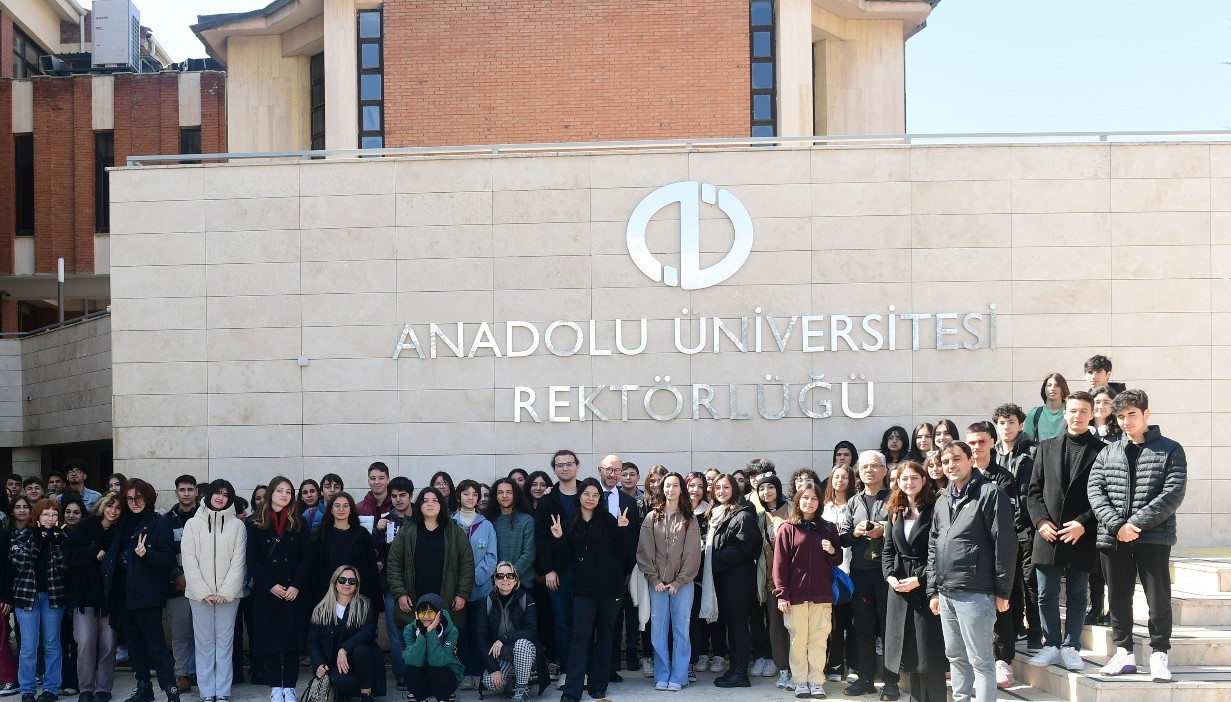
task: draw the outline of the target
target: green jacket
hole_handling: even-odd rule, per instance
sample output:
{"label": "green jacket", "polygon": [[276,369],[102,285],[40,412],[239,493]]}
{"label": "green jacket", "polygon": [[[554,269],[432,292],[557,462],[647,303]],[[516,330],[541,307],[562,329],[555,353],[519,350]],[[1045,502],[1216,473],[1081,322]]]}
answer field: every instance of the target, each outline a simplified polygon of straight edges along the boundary
{"label": "green jacket", "polygon": [[457,627],[453,624],[450,612],[442,612],[444,618],[443,633],[434,632],[427,633],[415,622],[403,628],[404,645],[403,658],[407,665],[420,668],[427,667],[447,667],[452,671],[460,684],[465,668],[456,656],[456,647],[459,634]]}
{"label": "green jacket", "polygon": [[[437,593],[447,609],[457,595],[468,601],[474,586],[475,568],[473,555],[469,540],[463,530],[450,518],[442,518],[438,528],[444,529],[444,543],[445,549],[441,592]],[[396,604],[397,598],[407,594],[413,604],[424,593],[415,592],[415,550],[418,533],[417,523],[405,524],[399,531],[389,549],[386,571],[390,590],[395,601],[394,620],[400,630],[416,620],[413,613],[404,613]]]}

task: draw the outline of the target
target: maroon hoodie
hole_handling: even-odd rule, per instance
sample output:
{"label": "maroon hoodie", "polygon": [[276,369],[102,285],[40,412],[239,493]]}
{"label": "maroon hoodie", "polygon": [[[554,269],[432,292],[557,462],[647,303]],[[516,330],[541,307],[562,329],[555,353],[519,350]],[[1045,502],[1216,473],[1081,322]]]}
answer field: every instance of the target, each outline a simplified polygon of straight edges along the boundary
{"label": "maroon hoodie", "polygon": [[[775,541],[772,579],[774,598],[785,599],[793,605],[805,603],[832,603],[832,569],[842,562],[843,554],[836,525],[821,518],[818,513],[813,523],[794,524],[787,522],[779,527]],[[836,552],[831,556],[823,550],[822,543],[827,538]]]}

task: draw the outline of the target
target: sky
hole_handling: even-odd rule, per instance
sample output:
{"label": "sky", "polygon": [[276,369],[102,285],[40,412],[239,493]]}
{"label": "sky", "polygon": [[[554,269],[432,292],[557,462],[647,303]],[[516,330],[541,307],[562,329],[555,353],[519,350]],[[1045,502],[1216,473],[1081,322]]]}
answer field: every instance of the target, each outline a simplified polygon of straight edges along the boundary
{"label": "sky", "polygon": [[[907,131],[914,133],[1189,130],[1231,129],[1231,1],[1215,0],[942,0],[930,17],[927,27],[906,43]],[[144,25],[151,27],[174,60],[206,56],[203,48],[188,28],[199,14],[249,11],[267,4],[269,0],[137,0]]]}

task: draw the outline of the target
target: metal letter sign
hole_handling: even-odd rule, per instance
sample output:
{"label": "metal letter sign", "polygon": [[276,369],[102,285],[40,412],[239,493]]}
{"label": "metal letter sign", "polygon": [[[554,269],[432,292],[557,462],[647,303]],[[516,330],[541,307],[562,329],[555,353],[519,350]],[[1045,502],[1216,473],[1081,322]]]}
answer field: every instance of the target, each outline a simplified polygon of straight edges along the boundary
{"label": "metal letter sign", "polygon": [[[651,280],[687,290],[703,289],[722,283],[736,273],[748,258],[753,242],[753,229],[750,215],[742,203],[730,192],[707,183],[701,184],[695,181],[682,181],[663,186],[644,198],[633,211],[627,226],[627,244],[630,255],[637,267]],[[701,200],[710,205],[716,204],[734,225],[734,242],[732,248],[719,263],[704,269],[699,269],[700,207]],[[646,243],[646,229],[649,222],[661,209],[676,202],[680,203],[680,256],[681,270],[662,265],[649,250]]]}

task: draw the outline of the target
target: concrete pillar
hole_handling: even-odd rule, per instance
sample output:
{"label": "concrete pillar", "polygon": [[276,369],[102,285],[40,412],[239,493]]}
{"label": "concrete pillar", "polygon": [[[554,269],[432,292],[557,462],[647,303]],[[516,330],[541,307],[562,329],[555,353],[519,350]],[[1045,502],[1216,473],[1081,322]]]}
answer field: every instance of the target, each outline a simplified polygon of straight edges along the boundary
{"label": "concrete pillar", "polygon": [[326,0],[324,7],[324,43],[326,122],[326,149],[358,149],[358,83],[357,60],[357,8],[355,0]]}
{"label": "concrete pillar", "polygon": [[13,472],[23,477],[36,476],[42,476],[42,449],[38,447],[21,447],[12,449],[12,458]]}
{"label": "concrete pillar", "polygon": [[812,29],[812,0],[779,0],[777,4],[777,18],[778,136],[807,136],[813,134],[814,87]]}

